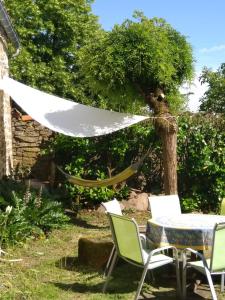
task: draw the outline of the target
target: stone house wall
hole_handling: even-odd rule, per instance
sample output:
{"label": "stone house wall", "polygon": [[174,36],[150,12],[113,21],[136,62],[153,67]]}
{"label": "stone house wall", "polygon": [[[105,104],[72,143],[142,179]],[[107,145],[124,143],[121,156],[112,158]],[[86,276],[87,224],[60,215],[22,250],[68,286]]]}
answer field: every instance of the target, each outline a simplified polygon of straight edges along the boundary
{"label": "stone house wall", "polygon": [[28,117],[25,121],[25,116],[22,116],[16,109],[12,109],[12,123],[13,145],[13,161],[15,174],[17,174],[24,177],[28,176],[34,178],[45,181],[50,179],[49,178],[51,170],[51,156],[43,156],[42,153],[43,149],[45,149],[54,133],[49,129],[42,126],[37,122]]}
{"label": "stone house wall", "polygon": [[[9,175],[13,167],[12,150],[12,141],[11,120],[11,111],[10,100],[9,96],[2,91],[0,91],[0,178],[5,175]],[[0,26],[0,79],[8,75],[8,70],[9,66],[8,65],[7,46],[6,37],[4,31]]]}

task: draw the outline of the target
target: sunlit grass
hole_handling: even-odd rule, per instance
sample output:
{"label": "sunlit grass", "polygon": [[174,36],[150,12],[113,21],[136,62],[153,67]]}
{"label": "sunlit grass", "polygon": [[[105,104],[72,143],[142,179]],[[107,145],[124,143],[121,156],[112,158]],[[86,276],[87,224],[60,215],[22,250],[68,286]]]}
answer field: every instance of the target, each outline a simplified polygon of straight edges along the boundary
{"label": "sunlit grass", "polygon": [[[3,258],[10,259],[21,258],[22,262],[0,262],[0,299],[20,300],[24,299],[29,300],[43,300],[47,299],[62,300],[78,299],[83,300],[96,300],[125,299],[123,300],[133,299],[142,270],[127,264],[120,261],[115,269],[106,294],[102,294],[101,290],[104,282],[103,274],[103,270],[97,270],[79,263],[77,256],[78,250],[78,241],[80,237],[90,237],[99,239],[103,239],[110,236],[108,222],[105,215],[95,212],[87,212],[83,211],[74,219],[74,223],[61,230],[54,230],[46,239],[28,241],[24,246],[17,246],[7,249],[8,254]],[[162,269],[162,271],[156,271],[155,275],[156,281],[149,284],[145,283],[143,288],[142,299],[144,294],[149,299],[176,299],[175,284],[175,277],[170,275]],[[139,224],[145,224],[149,216],[148,213],[144,213],[134,214],[130,213],[129,215],[135,216]]]}

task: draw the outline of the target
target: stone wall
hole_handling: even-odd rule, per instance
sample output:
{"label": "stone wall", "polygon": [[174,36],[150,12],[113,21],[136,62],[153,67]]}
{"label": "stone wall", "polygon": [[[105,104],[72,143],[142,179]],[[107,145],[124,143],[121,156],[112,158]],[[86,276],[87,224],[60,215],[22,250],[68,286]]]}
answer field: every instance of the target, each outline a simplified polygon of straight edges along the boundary
{"label": "stone wall", "polygon": [[28,175],[32,178],[36,178],[40,180],[49,180],[51,165],[51,156],[44,156],[42,152],[44,148],[45,149],[53,135],[52,131],[42,126],[37,122],[29,118],[25,118],[15,109],[13,109],[12,118],[13,147],[13,161],[15,173],[24,176]]}

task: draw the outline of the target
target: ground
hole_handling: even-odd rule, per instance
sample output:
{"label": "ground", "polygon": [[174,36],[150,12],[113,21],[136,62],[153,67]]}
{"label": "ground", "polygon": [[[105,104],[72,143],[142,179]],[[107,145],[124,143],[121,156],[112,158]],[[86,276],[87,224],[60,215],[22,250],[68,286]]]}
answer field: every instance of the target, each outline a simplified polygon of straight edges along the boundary
{"label": "ground", "polygon": [[[69,300],[74,299],[87,300],[99,300],[122,299],[127,300],[133,298],[141,275],[141,270],[127,264],[121,261],[119,261],[109,285],[107,294],[103,295],[101,291],[104,282],[103,273],[103,268],[99,270],[81,264],[78,260],[78,240],[82,237],[101,239],[110,238],[110,233],[106,216],[104,214],[93,211],[81,211],[77,216],[72,217],[72,223],[65,228],[58,230],[54,230],[47,238],[39,240],[31,240],[23,245],[16,245],[7,249],[7,255],[3,258],[8,259],[22,258],[22,262],[0,262],[0,299],[21,300],[23,299],[42,300],[52,299],[57,300]],[[159,269],[154,273],[155,281],[148,281],[144,285],[140,299],[165,299],[176,300],[174,269]],[[190,279],[191,281],[188,292],[188,300],[206,299],[210,299],[210,293],[207,285],[203,282],[193,294],[196,276],[191,274]],[[135,217],[139,224],[144,224],[149,217],[148,213],[135,213],[130,211],[128,215]],[[218,291],[219,299],[225,299],[225,293],[223,297]]]}

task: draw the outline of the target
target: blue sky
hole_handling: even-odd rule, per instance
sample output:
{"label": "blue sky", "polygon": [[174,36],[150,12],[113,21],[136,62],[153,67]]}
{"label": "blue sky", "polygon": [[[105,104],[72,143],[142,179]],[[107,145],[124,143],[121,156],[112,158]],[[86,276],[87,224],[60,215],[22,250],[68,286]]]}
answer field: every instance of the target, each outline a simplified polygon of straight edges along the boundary
{"label": "blue sky", "polygon": [[[186,1],[178,0],[107,0],[95,0],[94,4],[92,5],[93,13],[99,17],[99,21],[103,28],[107,30],[112,29],[115,24],[121,24],[126,18],[131,18],[134,10],[142,10],[146,16],[150,18],[155,17],[160,17],[165,19],[174,28],[186,37],[188,42],[192,45],[195,62],[196,77],[201,72],[203,66],[206,66],[215,70],[219,67],[221,63],[225,62],[225,0],[190,0]],[[205,90],[205,87],[201,86],[196,78],[192,90],[194,94],[190,102],[190,110],[196,110],[198,105],[198,100]]]}

